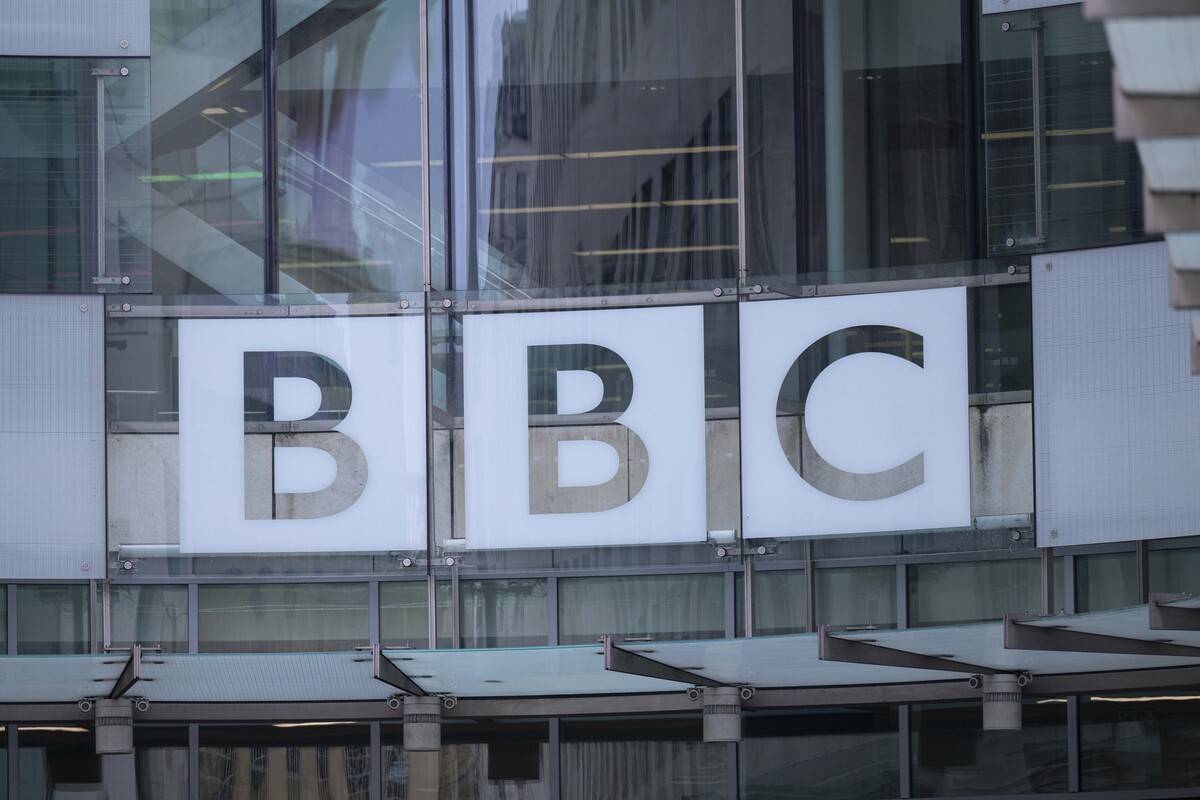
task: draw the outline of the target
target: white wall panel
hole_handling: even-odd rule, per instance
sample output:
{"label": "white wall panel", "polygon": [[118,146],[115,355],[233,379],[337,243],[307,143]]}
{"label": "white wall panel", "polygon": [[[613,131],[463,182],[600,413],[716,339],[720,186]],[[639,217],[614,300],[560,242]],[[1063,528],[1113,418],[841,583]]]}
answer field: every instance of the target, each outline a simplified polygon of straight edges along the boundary
{"label": "white wall panel", "polygon": [[1200,378],[1190,374],[1186,313],[1171,310],[1167,301],[1167,254],[1164,242],[1037,256],[1032,263],[1032,282],[1035,377],[1035,441],[1038,544],[1048,546],[1159,538],[1200,533]]}
{"label": "white wall panel", "polygon": [[0,296],[0,578],[101,578],[104,574],[104,436],[103,307],[96,296],[8,296]]}
{"label": "white wall panel", "polygon": [[149,57],[150,53],[149,20],[149,0],[0,0],[0,55],[17,56]]}

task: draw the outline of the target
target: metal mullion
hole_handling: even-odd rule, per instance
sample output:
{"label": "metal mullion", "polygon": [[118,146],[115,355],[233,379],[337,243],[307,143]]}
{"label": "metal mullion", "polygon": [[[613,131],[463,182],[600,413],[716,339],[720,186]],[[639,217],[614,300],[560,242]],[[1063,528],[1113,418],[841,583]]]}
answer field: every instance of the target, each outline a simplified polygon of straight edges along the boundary
{"label": "metal mullion", "polygon": [[195,654],[199,652],[198,647],[199,610],[198,605],[198,583],[188,583],[188,603],[187,608],[188,634],[188,653]]}
{"label": "metal mullion", "polygon": [[808,539],[805,543],[806,558],[804,564],[804,580],[806,600],[806,627],[809,633],[817,631],[816,618],[816,593],[813,554],[813,541]]}
{"label": "metal mullion", "polygon": [[188,726],[188,800],[200,800],[199,750],[200,745],[199,734],[199,725],[191,722]]}
{"label": "metal mullion", "polygon": [[908,628],[909,622],[908,597],[908,583],[907,562],[896,563],[896,588],[896,625],[898,629]]}
{"label": "metal mullion", "polygon": [[1052,547],[1041,548],[1041,561],[1040,565],[1041,579],[1041,613],[1045,616],[1056,614],[1056,599],[1054,593],[1054,553]]}
{"label": "metal mullion", "polygon": [[1135,556],[1136,560],[1138,603],[1143,605],[1149,601],[1150,585],[1148,540],[1139,540],[1136,544]]}
{"label": "metal mullion", "polygon": [[278,274],[276,269],[278,234],[278,175],[276,101],[275,92],[277,81],[276,0],[262,0],[261,11],[262,40],[263,146],[263,201],[264,221],[263,292],[269,297],[278,292]]}
{"label": "metal mullion", "polygon": [[747,258],[747,227],[746,152],[747,148],[746,135],[746,78],[744,44],[744,9],[743,0],[734,0],[735,86],[735,119],[737,191],[738,198],[737,211],[738,251],[738,286],[746,286],[748,273]]}
{"label": "metal mullion", "polygon": [[451,639],[451,647],[457,649],[461,647],[461,599],[458,567],[454,565],[451,569]]}
{"label": "metal mullion", "polygon": [[10,583],[6,586],[7,598],[6,621],[7,655],[18,655],[18,593],[16,584]]}
{"label": "metal mullion", "polygon": [[381,642],[380,597],[380,580],[368,580],[368,628],[369,644],[377,644]]}
{"label": "metal mullion", "polygon": [[1081,773],[1079,711],[1080,698],[1076,694],[1067,698],[1067,730],[1068,752],[1068,792],[1081,792]]}
{"label": "metal mullion", "polygon": [[981,209],[978,184],[979,163],[978,146],[979,126],[976,112],[978,71],[977,0],[961,0],[960,11],[960,31],[963,92],[962,97],[965,126],[963,162],[963,189],[966,206],[964,237],[964,259],[973,260],[980,251],[979,236]]}
{"label": "metal mullion", "polygon": [[743,565],[743,632],[745,637],[750,638],[754,637],[754,595],[753,590],[754,560],[747,556]]}
{"label": "metal mullion", "polygon": [[7,727],[6,747],[7,769],[7,797],[13,800],[17,800],[19,788],[19,736],[16,724],[9,723]]}
{"label": "metal mullion", "polygon": [[555,646],[559,644],[558,601],[558,581],[557,576],[551,576],[546,579],[547,589],[547,623],[548,645]]}
{"label": "metal mullion", "polygon": [[382,760],[381,723],[377,720],[369,722],[370,740],[370,748],[369,757],[370,767],[369,800],[381,800],[383,792],[382,781]]}
{"label": "metal mullion", "polygon": [[726,795],[729,800],[738,800],[739,794],[739,743],[735,742],[727,742],[726,747]]}
{"label": "metal mullion", "polygon": [[558,717],[553,717],[548,720],[548,732],[549,736],[548,749],[547,779],[549,792],[549,800],[561,800],[561,740],[560,721]]}
{"label": "metal mullion", "polygon": [[736,637],[736,573],[728,570],[724,575],[723,587],[724,601],[724,636],[731,639]]}
{"label": "metal mullion", "polygon": [[898,747],[900,798],[912,798],[912,774],[911,735],[911,705],[902,703],[898,708]]}
{"label": "metal mullion", "polygon": [[1064,612],[1068,614],[1072,614],[1076,613],[1076,590],[1075,555],[1063,555],[1063,568],[1064,578],[1063,595],[1064,593],[1063,604]]}

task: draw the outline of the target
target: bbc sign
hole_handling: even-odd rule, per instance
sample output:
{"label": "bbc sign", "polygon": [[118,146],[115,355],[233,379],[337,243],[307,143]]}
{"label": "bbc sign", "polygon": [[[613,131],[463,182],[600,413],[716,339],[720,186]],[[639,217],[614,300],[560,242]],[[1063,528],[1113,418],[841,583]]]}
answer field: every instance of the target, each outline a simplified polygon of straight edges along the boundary
{"label": "bbc sign", "polygon": [[[426,432],[424,324],[414,316],[289,319],[181,319],[179,345],[181,550],[185,553],[363,551],[414,550],[426,547]],[[708,536],[704,326],[702,306],[467,315],[463,324],[463,474],[465,547],[483,549],[697,542]],[[970,517],[965,289],[937,290],[746,303],[739,306],[740,450],[743,535],[747,538],[826,535],[968,526]],[[266,472],[271,483],[269,508],[250,502],[250,448],[256,422],[296,421],[299,433],[274,437]]]}

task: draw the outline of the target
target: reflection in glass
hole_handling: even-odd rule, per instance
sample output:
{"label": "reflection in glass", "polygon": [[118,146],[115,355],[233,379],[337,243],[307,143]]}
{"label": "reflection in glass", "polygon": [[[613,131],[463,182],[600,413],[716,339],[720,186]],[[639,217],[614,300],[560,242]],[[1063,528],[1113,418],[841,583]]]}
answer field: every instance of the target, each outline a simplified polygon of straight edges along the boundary
{"label": "reflection in glass", "polygon": [[111,642],[114,647],[128,647],[134,644],[161,647],[164,652],[186,652],[188,644],[187,617],[187,587],[183,585],[114,585],[110,587]]}
{"label": "reflection in glass", "polygon": [[869,625],[885,628],[895,627],[897,622],[896,599],[896,567],[888,566],[818,569],[813,573],[816,580],[816,620],[818,625]]}
{"label": "reflection in glass", "polygon": [[423,280],[421,246],[421,176],[418,3],[401,0],[351,0],[347,2],[315,4],[308,0],[280,0],[277,5],[281,31],[277,41],[277,124],[279,171],[279,271],[293,282],[283,290],[346,293],[390,292],[420,288]]}
{"label": "reflection in glass", "polygon": [[19,654],[76,654],[88,652],[90,641],[90,609],[89,586],[85,584],[18,585],[17,604],[17,646]]}
{"label": "reflection in glass", "polygon": [[1200,594],[1200,549],[1195,548],[1183,549],[1150,550],[1149,565],[1151,591],[1158,593],[1179,593]]}
{"label": "reflection in glass", "polygon": [[724,635],[724,596],[721,573],[608,577],[563,578],[558,581],[559,603],[559,640],[561,644],[591,643],[604,634],[665,640],[719,638]]}
{"label": "reflection in glass", "polygon": [[1152,789],[1172,787],[1195,787],[1200,781],[1196,766],[1196,755],[1200,749],[1200,700],[1194,694],[1155,691],[1141,694],[1084,697],[1080,702],[1080,737],[1082,784],[1084,790],[1109,789]]}
{"label": "reflection in glass", "polygon": [[368,584],[310,583],[300,584],[201,585],[198,590],[199,652],[307,652],[348,650],[368,644]]}
{"label": "reflection in glass", "polygon": [[199,771],[200,797],[204,800],[240,800],[246,796],[268,800],[288,800],[295,797],[311,797],[315,800],[368,800],[371,775],[369,733],[364,725],[338,725],[313,728],[277,726],[200,727]]}
{"label": "reflection in glass", "polygon": [[846,272],[958,261],[967,256],[965,234],[968,205],[964,196],[964,169],[961,13],[959,0],[770,0],[746,5],[748,260],[752,273],[785,276],[821,272],[829,282],[850,279]]}
{"label": "reflection in glass", "polygon": [[[387,581],[380,584],[380,613],[381,641],[385,646],[422,649],[428,647],[428,583],[424,580],[414,581]],[[452,622],[453,618],[452,587],[448,580],[437,583],[437,647],[452,647]]]}
{"label": "reflection in glass", "polygon": [[403,735],[401,726],[385,726],[382,731],[383,800],[405,800],[416,797],[439,797],[457,800],[547,800],[549,796],[549,728],[545,721],[443,722],[442,747],[438,753],[407,753],[402,748]]}
{"label": "reflection in glass", "polygon": [[971,393],[989,393],[1033,390],[1033,360],[1031,328],[1032,314],[1030,285],[1026,283],[975,287],[967,291],[970,334],[973,340],[969,360]]}
{"label": "reflection in glass", "polygon": [[578,800],[654,800],[677,797],[692,800],[720,800],[727,797],[726,770],[734,767],[726,762],[725,744],[706,744],[701,741],[701,722],[697,717],[656,719],[636,718],[609,718],[593,720],[564,720],[561,724],[561,768],[562,796]]}
{"label": "reflection in glass", "polygon": [[908,567],[909,624],[914,627],[943,624],[976,622],[1002,618],[1007,613],[1038,613],[1041,607],[1041,584],[1040,561],[1036,559],[1006,559],[993,561],[914,564]]}
{"label": "reflection in glass", "polygon": [[546,581],[540,579],[510,580],[460,581],[460,624],[461,646],[468,648],[530,646],[548,644]]}
{"label": "reflection in glass", "polygon": [[740,796],[748,800],[771,800],[784,797],[799,800],[859,800],[865,798],[895,797],[899,795],[899,751],[897,711],[893,708],[854,707],[825,709],[797,714],[757,713],[744,716],[743,721],[745,739],[739,751]]}
{"label": "reflection in glass", "polygon": [[[150,15],[153,73],[151,87],[153,168],[144,179],[151,189],[153,209],[153,290],[160,295],[205,294],[240,295],[262,293],[265,288],[263,264],[264,238],[261,2],[257,0],[150,0]],[[301,20],[282,15],[276,24],[282,36],[290,34]]]}
{"label": "reflection in glass", "polygon": [[1114,66],[1101,22],[1084,18],[1081,5],[1074,4],[1016,13],[985,15],[980,18],[980,84],[983,129],[981,136],[988,254],[1078,249],[1133,241],[1143,237],[1141,172],[1134,144],[1114,140],[1111,81]]}
{"label": "reflection in glass", "polygon": [[188,731],[186,727],[162,727],[138,724],[134,728],[134,739],[137,786],[140,798],[159,800],[188,800]]}
{"label": "reflection in glass", "polygon": [[1067,752],[1067,701],[1059,697],[1039,700],[1024,700],[1022,711],[1022,731],[982,731],[982,709],[978,703],[945,705],[916,705],[911,710],[913,795],[917,797],[937,797],[971,795],[1000,795],[1042,792],[1066,792],[1068,787]]}
{"label": "reflection in glass", "polygon": [[[755,635],[776,635],[803,632],[807,630],[807,591],[803,570],[754,570],[753,575],[753,630]],[[744,636],[744,576],[740,573],[735,577],[736,636]]]}
{"label": "reflection in glass", "polygon": [[1138,605],[1138,588],[1136,554],[1132,552],[1095,554],[1075,556],[1075,599],[1077,612],[1095,611]]}
{"label": "reflection in glass", "polygon": [[624,4],[556,4],[525,0],[487,0],[473,5],[468,29],[455,28],[452,52],[471,52],[471,62],[451,66],[461,91],[473,92],[471,105],[460,109],[453,139],[457,157],[474,168],[455,200],[454,229],[463,246],[454,270],[456,289],[494,289],[514,293],[533,287],[588,287],[701,280],[735,275],[737,256],[737,205],[733,3],[728,0],[653,0]]}
{"label": "reflection in glass", "polygon": [[89,727],[73,725],[31,725],[18,726],[18,760],[17,771],[19,800],[65,796],[89,790],[101,792],[101,760],[95,753],[94,733]]}

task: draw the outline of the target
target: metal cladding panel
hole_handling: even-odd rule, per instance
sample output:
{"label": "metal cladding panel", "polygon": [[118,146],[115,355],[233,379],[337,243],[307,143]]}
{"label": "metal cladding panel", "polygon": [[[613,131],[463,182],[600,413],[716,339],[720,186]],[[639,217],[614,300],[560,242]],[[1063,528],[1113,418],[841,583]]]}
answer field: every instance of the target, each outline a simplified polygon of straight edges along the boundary
{"label": "metal cladding panel", "polygon": [[1200,377],[1191,375],[1187,315],[1168,306],[1166,244],[1152,243],[1037,256],[1032,265],[1037,536],[1039,546],[1058,546],[1193,535],[1200,531]]}
{"label": "metal cladding panel", "polygon": [[149,16],[149,0],[0,0],[0,55],[13,56],[114,57],[150,57]]}
{"label": "metal cladding panel", "polygon": [[0,296],[0,579],[103,578],[105,561],[104,488],[105,484],[103,306],[99,296]]}

